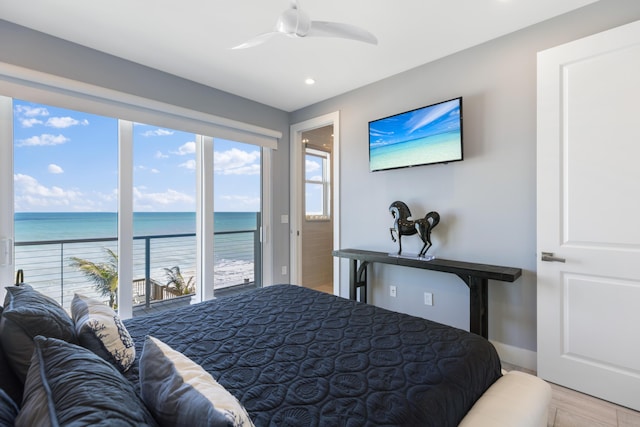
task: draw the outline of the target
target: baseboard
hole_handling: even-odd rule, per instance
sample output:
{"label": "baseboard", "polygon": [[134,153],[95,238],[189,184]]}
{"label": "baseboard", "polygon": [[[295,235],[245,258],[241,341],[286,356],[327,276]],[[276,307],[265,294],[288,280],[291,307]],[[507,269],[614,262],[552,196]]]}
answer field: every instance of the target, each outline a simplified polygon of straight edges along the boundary
{"label": "baseboard", "polygon": [[537,353],[533,351],[520,348],[495,341],[490,341],[496,349],[501,360],[508,363],[533,371],[537,371]]}

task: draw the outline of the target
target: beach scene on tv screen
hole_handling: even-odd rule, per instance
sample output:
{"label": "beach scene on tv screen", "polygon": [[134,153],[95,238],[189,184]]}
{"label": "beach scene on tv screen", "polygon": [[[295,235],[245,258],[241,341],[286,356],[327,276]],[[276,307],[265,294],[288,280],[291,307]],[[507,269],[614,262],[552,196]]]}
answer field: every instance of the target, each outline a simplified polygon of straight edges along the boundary
{"label": "beach scene on tv screen", "polygon": [[460,98],[379,120],[370,123],[370,169],[373,171],[434,163],[440,163],[462,159],[461,129],[461,122],[460,117],[461,111]]}

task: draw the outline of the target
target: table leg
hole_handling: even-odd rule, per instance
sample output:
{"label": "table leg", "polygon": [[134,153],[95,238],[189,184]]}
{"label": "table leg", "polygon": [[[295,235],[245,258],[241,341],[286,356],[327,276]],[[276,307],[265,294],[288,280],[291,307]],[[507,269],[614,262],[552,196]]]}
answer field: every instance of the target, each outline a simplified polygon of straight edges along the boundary
{"label": "table leg", "polygon": [[356,300],[357,278],[357,259],[350,259],[349,282],[349,298],[352,300]]}
{"label": "table leg", "polygon": [[464,281],[468,284],[470,291],[470,332],[480,335],[488,339],[488,280],[475,277],[468,277],[468,281]]}

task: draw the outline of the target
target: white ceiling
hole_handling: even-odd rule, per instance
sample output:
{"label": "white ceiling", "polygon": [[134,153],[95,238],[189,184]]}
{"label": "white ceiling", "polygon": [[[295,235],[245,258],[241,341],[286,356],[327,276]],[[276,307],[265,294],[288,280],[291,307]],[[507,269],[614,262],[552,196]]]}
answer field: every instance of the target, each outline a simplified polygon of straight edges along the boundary
{"label": "white ceiling", "polygon": [[[0,18],[33,29],[287,111],[292,111],[357,88],[591,3],[595,0],[300,0],[300,7],[314,20],[343,22],[362,27],[375,34],[379,41],[378,46],[336,38],[301,38],[275,37],[260,46],[243,50],[228,49],[256,35],[272,29],[279,14],[289,6],[289,0],[56,0],[0,0]],[[308,76],[316,79],[316,85],[308,86],[303,82]]]}

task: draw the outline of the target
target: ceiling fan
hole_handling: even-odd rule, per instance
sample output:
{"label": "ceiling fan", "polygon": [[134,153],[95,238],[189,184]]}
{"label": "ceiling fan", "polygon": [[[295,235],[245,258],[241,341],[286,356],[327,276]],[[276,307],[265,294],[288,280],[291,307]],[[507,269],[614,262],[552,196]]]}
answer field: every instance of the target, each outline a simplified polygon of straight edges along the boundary
{"label": "ceiling fan", "polygon": [[282,35],[299,38],[306,37],[333,37],[350,39],[371,44],[377,45],[377,38],[369,32],[359,27],[353,25],[341,23],[321,21],[312,21],[307,14],[300,9],[297,0],[291,0],[291,6],[280,15],[273,31],[259,35],[243,43],[232,48],[233,49],[243,49],[257,46],[265,42],[275,35]]}

